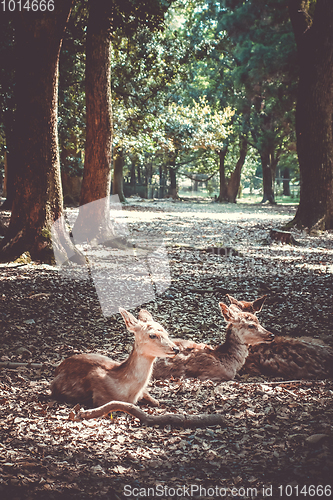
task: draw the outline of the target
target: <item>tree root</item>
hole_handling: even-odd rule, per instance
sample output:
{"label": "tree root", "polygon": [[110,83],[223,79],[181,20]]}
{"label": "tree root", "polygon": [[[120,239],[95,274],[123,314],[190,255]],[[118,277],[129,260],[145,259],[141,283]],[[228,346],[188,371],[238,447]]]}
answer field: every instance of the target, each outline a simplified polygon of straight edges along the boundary
{"label": "tree root", "polygon": [[[172,414],[168,413],[163,415],[150,415],[146,413],[133,404],[117,401],[112,401],[102,406],[88,410],[83,410],[78,406],[74,407],[69,417],[71,420],[78,421],[85,419],[90,419],[102,416],[114,411],[122,411],[140,420],[143,425],[152,426],[158,425],[163,426],[170,425],[173,427],[191,428],[213,426],[217,425],[225,427],[226,425],[226,419],[220,414],[206,414],[190,415]],[[77,415],[74,411],[78,411]]]}
{"label": "tree root", "polygon": [[294,238],[291,233],[287,231],[283,231],[275,229],[271,229],[270,232],[270,237],[272,240],[279,241],[282,243],[288,244],[296,246],[301,246],[301,243],[297,242]]}

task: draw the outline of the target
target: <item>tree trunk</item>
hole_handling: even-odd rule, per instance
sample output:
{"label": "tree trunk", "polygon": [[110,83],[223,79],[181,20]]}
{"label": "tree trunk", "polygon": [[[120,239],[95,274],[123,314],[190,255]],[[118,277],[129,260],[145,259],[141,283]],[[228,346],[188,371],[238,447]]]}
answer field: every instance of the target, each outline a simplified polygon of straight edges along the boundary
{"label": "tree trunk", "polygon": [[228,146],[226,146],[221,150],[217,152],[219,156],[219,165],[220,187],[220,191],[217,200],[219,202],[227,201],[227,189],[225,173],[225,160],[228,149]]}
{"label": "tree trunk", "polygon": [[178,197],[177,189],[176,174],[176,170],[175,168],[170,166],[169,168],[170,184],[169,188],[168,193],[173,199],[177,199]]}
{"label": "tree trunk", "polygon": [[267,201],[272,204],[275,204],[274,188],[274,184],[276,163],[275,161],[272,161],[272,155],[267,151],[260,154],[261,158],[263,177],[263,198],[261,203],[265,203]]}
{"label": "tree trunk", "polygon": [[141,184],[141,167],[140,163],[138,163],[137,168],[137,180],[138,184]]}
{"label": "tree trunk", "polygon": [[3,195],[6,199],[2,205],[1,204],[0,210],[11,210],[14,198],[15,192],[14,182],[15,180],[15,171],[14,173],[15,165],[14,159],[15,157],[15,145],[13,133],[13,130],[9,130],[5,123],[6,145],[7,149],[5,153],[5,166],[4,191]]}
{"label": "tree trunk", "polygon": [[136,158],[134,155],[131,159],[131,163],[130,180],[130,184],[131,186],[135,186],[136,184],[136,175],[135,170]]}
{"label": "tree trunk", "polygon": [[248,144],[246,139],[248,138],[244,137],[241,139],[239,159],[238,160],[234,171],[231,175],[227,187],[226,198],[228,202],[236,203],[236,200],[240,185],[241,174],[241,170],[245,162],[247,151]]}
{"label": "tree trunk", "polygon": [[111,238],[115,235],[110,222],[111,157],[112,149],[112,120],[111,97],[111,44],[108,31],[110,27],[109,14],[111,3],[106,0],[89,0],[89,17],[87,31],[86,54],[86,138],[84,171],[80,199],[81,208],[75,226],[75,240],[79,242],[94,239],[98,241]]}
{"label": "tree trunk", "polygon": [[119,148],[114,148],[113,169],[113,194],[118,195],[120,203],[126,202],[126,199],[124,195],[123,188],[123,166],[124,162],[123,153],[123,149]]}
{"label": "tree trunk", "polygon": [[18,64],[16,75],[16,99],[17,105],[14,136],[16,141],[13,157],[15,175],[14,188],[15,192],[12,207],[12,214],[8,230],[0,248],[0,257],[3,262],[16,258],[24,252],[29,251],[33,259],[48,262],[53,260],[51,233],[52,224],[62,215],[62,197],[57,130],[57,99],[59,54],[65,27],[71,10],[72,0],[58,0],[54,12],[35,12],[32,17],[30,13],[21,11],[15,18],[15,28]]}
{"label": "tree trunk", "polygon": [[289,169],[287,166],[283,171],[283,195],[286,196],[290,196],[290,178]]}
{"label": "tree trunk", "polygon": [[162,164],[160,162],[159,169],[159,192],[158,196],[159,198],[163,198],[164,196],[165,178],[164,180],[164,169]]}
{"label": "tree trunk", "polygon": [[168,168],[169,173],[170,183],[168,190],[168,194],[170,197],[171,195],[173,199],[178,199],[177,185],[176,178],[177,169],[175,165],[176,165],[177,152],[174,154],[169,156],[171,157]]}
{"label": "tree trunk", "polygon": [[333,124],[332,120],[333,110],[333,2],[329,0],[317,0],[313,19],[308,16],[302,0],[289,0],[289,10],[298,50],[300,73],[296,113],[296,123],[297,149],[300,167],[300,203],[295,217],[289,225],[311,227],[315,225],[322,229],[333,229]]}

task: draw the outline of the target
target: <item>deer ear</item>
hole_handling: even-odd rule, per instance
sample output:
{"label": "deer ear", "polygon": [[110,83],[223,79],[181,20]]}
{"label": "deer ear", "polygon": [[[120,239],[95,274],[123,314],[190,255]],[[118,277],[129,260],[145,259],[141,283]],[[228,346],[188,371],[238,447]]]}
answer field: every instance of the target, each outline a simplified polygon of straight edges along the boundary
{"label": "deer ear", "polygon": [[222,314],[227,322],[230,322],[236,320],[238,316],[236,312],[223,303],[221,302],[219,303],[221,310]]}
{"label": "deer ear", "polygon": [[139,313],[138,316],[139,320],[144,321],[142,322],[147,322],[153,320],[153,318],[151,314],[146,310],[142,309]]}
{"label": "deer ear", "polygon": [[257,312],[261,311],[262,308],[265,301],[267,297],[267,295],[265,295],[260,298],[256,299],[252,304],[253,310]]}
{"label": "deer ear", "polygon": [[119,306],[119,311],[123,318],[127,329],[130,331],[134,332],[136,325],[137,327],[138,321],[131,313],[130,313],[124,309],[120,307]]}
{"label": "deer ear", "polygon": [[225,295],[228,297],[228,298],[231,304],[235,305],[240,309],[242,310],[242,305],[239,301],[228,294]]}

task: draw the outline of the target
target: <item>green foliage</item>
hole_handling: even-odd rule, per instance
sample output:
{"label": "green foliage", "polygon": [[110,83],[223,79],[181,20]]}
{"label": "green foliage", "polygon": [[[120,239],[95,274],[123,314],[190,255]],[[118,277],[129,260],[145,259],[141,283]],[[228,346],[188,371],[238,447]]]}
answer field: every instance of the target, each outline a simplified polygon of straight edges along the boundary
{"label": "green foliage", "polygon": [[69,21],[63,41],[60,57],[59,102],[59,116],[58,121],[61,168],[69,175],[76,175],[81,176],[83,173],[83,164],[82,159],[85,142],[85,55],[86,27],[88,19],[88,12],[86,2],[80,1],[74,5]]}
{"label": "green foliage", "polygon": [[[249,179],[257,169],[262,151],[268,150],[284,164],[291,164],[296,176],[298,168],[294,153],[289,152],[294,140],[294,112],[297,77],[296,49],[288,12],[286,0],[114,0],[97,0],[105,6],[105,22],[112,40],[112,88],[114,131],[114,147],[123,149],[128,166],[129,158],[139,164],[144,165],[149,162],[153,172],[175,161],[181,171],[211,173],[218,170],[217,151],[228,144],[226,174],[233,170],[239,155],[239,137],[247,135],[251,146],[243,170],[243,179]],[[82,175],[85,138],[85,41],[89,10],[94,8],[94,1],[80,0],[75,2],[63,42],[60,63],[59,110],[59,141],[62,168],[70,175]],[[14,109],[13,36],[11,25],[0,20],[0,72],[0,125],[4,131],[6,111]],[[316,1],[304,1],[304,8],[311,17]]]}

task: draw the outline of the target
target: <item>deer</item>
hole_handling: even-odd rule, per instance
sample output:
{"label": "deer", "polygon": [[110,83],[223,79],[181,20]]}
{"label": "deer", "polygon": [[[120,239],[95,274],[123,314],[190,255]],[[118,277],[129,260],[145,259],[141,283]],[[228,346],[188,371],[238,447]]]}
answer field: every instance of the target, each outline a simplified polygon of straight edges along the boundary
{"label": "deer", "polygon": [[154,362],[157,357],[171,357],[179,354],[179,348],[170,340],[167,332],[160,324],[155,321],[150,313],[143,309],[139,312],[137,319],[123,308],[118,309],[123,318],[127,329],[134,334],[135,339],[132,350],[128,358],[122,362],[118,362],[105,356],[97,354],[82,354],[74,355],[66,359],[56,368],[55,377],[50,386],[52,398],[70,403],[81,403],[96,407],[114,400],[135,404],[139,399],[146,399],[152,406],[158,406],[158,401],[148,394],[146,389],[150,379]]}
{"label": "deer", "polygon": [[[265,376],[280,377],[286,379],[313,379],[333,377],[333,350],[326,344],[310,337],[293,338],[286,336],[276,336],[274,343],[270,345],[264,344],[252,345],[245,363],[240,371],[240,375],[245,374],[255,376],[263,375]],[[227,294],[227,296],[232,305],[229,307],[235,307],[243,311],[260,312],[266,299],[267,295],[259,298],[252,302],[239,301]]]}
{"label": "deer", "polygon": [[256,313],[261,311],[264,303],[267,297],[267,295],[263,295],[263,296],[251,302],[241,301],[239,301],[227,293],[226,295],[230,302],[233,309],[238,309],[245,312],[249,312],[253,314],[257,314]]}
{"label": "deer", "polygon": [[[332,348],[325,344],[309,337],[292,338],[287,336],[275,336],[274,343],[267,343],[263,342],[249,345],[248,354],[243,365],[238,372],[239,375],[262,376],[279,377],[285,379],[321,379],[329,377],[333,377],[333,352]],[[261,311],[267,297],[267,294],[251,302],[239,301],[227,293],[227,297],[231,304],[229,309],[256,314]],[[174,341],[181,351],[188,354],[192,351],[200,352],[204,352],[205,348],[213,349],[205,343],[199,344],[189,340],[177,339]],[[168,377],[166,370],[162,371],[161,367],[165,365],[162,360],[155,367],[153,374],[154,378],[161,378],[158,376],[164,374]],[[169,363],[170,369],[170,376],[178,376],[176,370],[173,374],[171,368],[173,363]],[[223,346],[223,345],[215,347],[215,350]],[[177,362],[178,355],[174,361]],[[183,374],[185,377],[190,375]]]}
{"label": "deer", "polygon": [[244,364],[249,351],[249,346],[264,342],[272,342],[275,335],[261,326],[255,314],[241,310],[232,306],[229,307],[220,301],[219,305],[223,316],[227,323],[226,339],[224,343],[214,348],[205,344],[198,344],[189,340],[175,339],[174,342],[180,349],[180,353],[171,359],[161,359],[156,361],[153,371],[153,378],[158,379],[173,378],[197,378],[201,380],[205,380],[209,379],[216,382],[232,380]]}

